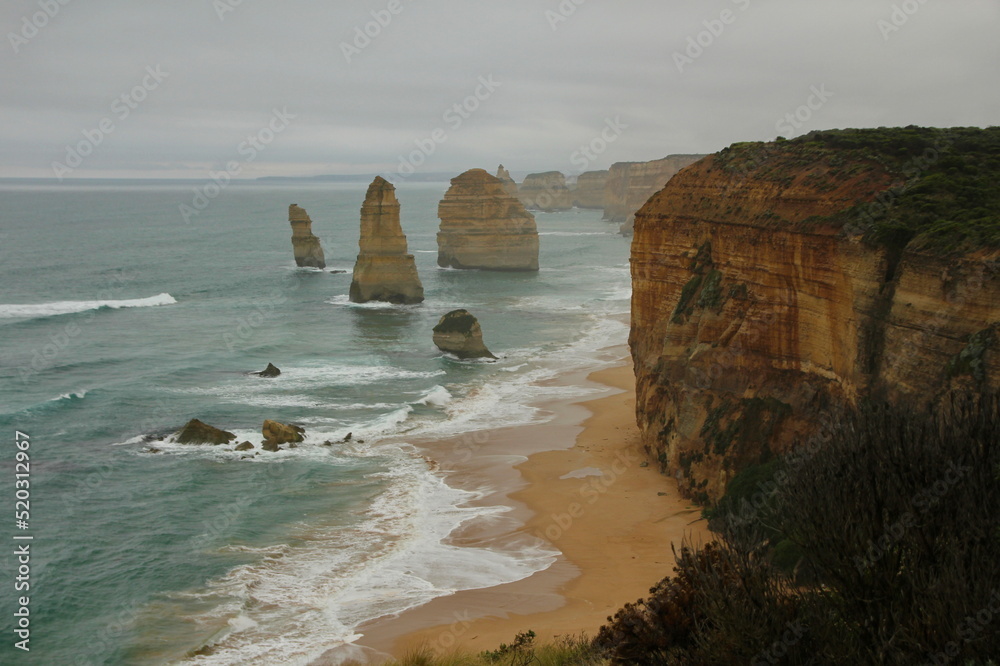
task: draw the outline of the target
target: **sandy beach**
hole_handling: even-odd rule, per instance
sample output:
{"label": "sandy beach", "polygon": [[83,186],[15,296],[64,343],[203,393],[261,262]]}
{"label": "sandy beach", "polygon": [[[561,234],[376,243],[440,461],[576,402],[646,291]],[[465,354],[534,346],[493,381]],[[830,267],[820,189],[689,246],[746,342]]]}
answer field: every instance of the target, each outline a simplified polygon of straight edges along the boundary
{"label": "sandy beach", "polygon": [[457,544],[515,547],[517,543],[537,544],[541,538],[561,553],[550,568],[515,583],[479,590],[462,591],[391,618],[382,619],[361,628],[363,646],[380,654],[398,656],[423,647],[439,653],[493,649],[522,631],[533,630],[543,642],[570,634],[593,634],[623,604],[645,596],[652,585],[673,571],[672,544],[678,547],[684,538],[703,543],[711,538],[698,507],[679,497],[673,480],[658,473],[642,451],[634,418],[634,379],[630,359],[625,357],[613,368],[561,380],[600,389],[604,397],[587,401],[567,400],[544,406],[555,415],[545,424],[498,430],[472,438],[426,445],[428,458],[441,467],[451,485],[492,490],[481,502],[512,507],[496,524],[472,526],[451,537]]}

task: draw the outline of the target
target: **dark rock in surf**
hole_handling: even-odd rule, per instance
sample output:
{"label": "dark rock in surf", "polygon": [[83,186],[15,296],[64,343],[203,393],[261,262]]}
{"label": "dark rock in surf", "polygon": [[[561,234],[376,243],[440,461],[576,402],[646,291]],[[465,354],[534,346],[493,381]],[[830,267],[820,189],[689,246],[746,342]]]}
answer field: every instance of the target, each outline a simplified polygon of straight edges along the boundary
{"label": "dark rock in surf", "polygon": [[448,313],[442,317],[438,324],[433,330],[433,341],[440,350],[454,355],[462,359],[489,358],[494,359],[498,358],[488,350],[483,341],[482,331],[478,320],[466,310],[460,309]]}
{"label": "dark rock in surf", "polygon": [[281,373],[280,369],[273,365],[274,364],[269,363],[266,369],[262,371],[253,373],[254,375],[267,378],[271,378],[279,376]]}
{"label": "dark rock in surf", "polygon": [[227,444],[236,439],[236,435],[230,432],[219,429],[206,424],[197,419],[191,419],[175,437],[175,441],[182,444],[203,444],[220,445]]}

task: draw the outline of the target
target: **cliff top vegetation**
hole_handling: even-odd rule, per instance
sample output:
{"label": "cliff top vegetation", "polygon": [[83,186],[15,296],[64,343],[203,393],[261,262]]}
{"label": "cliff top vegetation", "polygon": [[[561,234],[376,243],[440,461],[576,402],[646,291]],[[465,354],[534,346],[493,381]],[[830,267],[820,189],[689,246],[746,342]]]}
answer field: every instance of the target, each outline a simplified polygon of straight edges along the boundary
{"label": "cliff top vegetation", "polygon": [[862,233],[869,242],[898,248],[904,246],[940,254],[962,253],[985,248],[1000,248],[1000,127],[939,129],[910,126],[902,128],[850,129],[816,131],[788,141],[780,137],[774,142],[736,143],[714,156],[714,164],[731,174],[773,181],[789,186],[796,182],[822,191],[833,190],[839,180],[886,172],[891,176],[891,185],[883,190],[874,185],[854,205],[830,218],[812,218],[810,222],[835,222],[850,231]]}

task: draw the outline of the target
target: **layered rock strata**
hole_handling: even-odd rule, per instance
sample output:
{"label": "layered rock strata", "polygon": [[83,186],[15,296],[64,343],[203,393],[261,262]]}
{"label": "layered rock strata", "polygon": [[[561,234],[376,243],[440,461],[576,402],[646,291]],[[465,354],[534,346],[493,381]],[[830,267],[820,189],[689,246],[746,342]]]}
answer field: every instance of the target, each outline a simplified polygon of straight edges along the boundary
{"label": "layered rock strata", "polygon": [[508,194],[502,181],[481,169],[472,169],[451,180],[451,186],[439,205],[440,229],[438,235],[438,266],[451,268],[511,271],[538,271],[539,239],[535,219],[517,199]]}
{"label": "layered rock strata", "polygon": [[467,310],[459,309],[448,313],[442,317],[438,324],[433,330],[433,340],[435,344],[441,351],[452,354],[462,359],[488,358],[497,359],[484,344],[482,330],[477,318],[470,314]]}
{"label": "layered rock strata", "polygon": [[605,209],[605,192],[609,170],[584,172],[577,177],[576,187],[573,191],[573,203],[575,207],[586,209]]}
{"label": "layered rock strata", "polygon": [[528,174],[518,189],[518,195],[521,201],[527,209],[551,212],[571,209],[573,205],[573,196],[566,184],[565,176],[561,172],[555,171],[541,173]]}
{"label": "layered rock strata", "polygon": [[633,297],[630,342],[637,383],[637,418],[645,448],[690,496],[704,502],[717,500],[734,474],[812,436],[830,414],[865,397],[885,398],[921,410],[936,402],[948,388],[1000,387],[1000,354],[992,350],[1000,320],[1000,250],[987,248],[949,255],[916,243],[876,243],[855,211],[901,187],[898,174],[865,153],[817,152],[806,143],[737,145],[681,171],[637,213],[632,252]]}
{"label": "layered rock strata", "polygon": [[350,301],[358,303],[380,301],[398,304],[415,304],[424,301],[424,292],[416,267],[414,256],[408,253],[407,241],[400,224],[400,205],[396,197],[394,186],[383,178],[377,176],[369,187],[361,211],[359,253],[354,269],[350,292]]}
{"label": "layered rock strata", "polygon": [[704,157],[704,155],[672,155],[662,159],[648,162],[627,162],[615,163],[609,170],[605,183],[604,218],[610,222],[624,224],[623,233],[631,233],[630,225],[634,214],[650,197],[664,187],[677,172]]}
{"label": "layered rock strata", "polygon": [[292,243],[294,256],[297,266],[302,267],[322,268],[326,266],[324,253],[319,240],[312,232],[312,222],[307,212],[296,204],[291,204],[289,208],[289,221],[292,228]]}

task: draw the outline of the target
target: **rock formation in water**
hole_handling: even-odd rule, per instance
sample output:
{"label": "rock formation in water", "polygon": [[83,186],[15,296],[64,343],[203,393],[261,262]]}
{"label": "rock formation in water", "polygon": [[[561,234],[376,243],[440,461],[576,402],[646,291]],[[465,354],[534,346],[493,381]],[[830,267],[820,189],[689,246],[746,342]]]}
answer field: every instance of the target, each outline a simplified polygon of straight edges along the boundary
{"label": "rock formation in water", "polygon": [[280,376],[281,372],[277,367],[270,363],[269,363],[265,370],[258,372],[250,373],[260,377],[268,378],[272,378]]}
{"label": "rock formation in water", "polygon": [[549,212],[571,209],[573,205],[573,196],[566,184],[565,176],[556,170],[544,173],[528,174],[518,189],[518,195],[521,201],[527,209]]}
{"label": "rock formation in water", "polygon": [[499,165],[496,177],[502,181],[507,192],[511,196],[518,199],[518,186],[504,166]]}
{"label": "rock formation in water", "polygon": [[608,173],[605,186],[604,218],[613,223],[623,224],[622,231],[627,235],[631,233],[631,225],[635,212],[654,194],[664,187],[669,180],[679,171],[705,157],[704,155],[672,155],[662,159],[648,162],[624,162],[613,164]]}
{"label": "rock formation in water", "polygon": [[204,423],[197,419],[192,419],[179,431],[175,437],[175,441],[182,444],[203,444],[220,445],[227,444],[236,439],[236,435],[230,432],[219,429]]}
{"label": "rock formation in water", "polygon": [[252,443],[248,441],[244,441],[235,447],[235,451],[239,451],[240,452],[253,450],[255,448]]}
{"label": "rock formation in water", "polygon": [[472,169],[451,180],[451,186],[439,205],[440,230],[438,234],[438,266],[455,268],[512,271],[538,271],[539,239],[535,219],[516,198],[510,196],[504,188],[503,182],[481,169]]}
{"label": "rock formation in water", "polygon": [[[736,472],[788,450],[795,440],[808,438],[834,410],[870,396],[923,410],[952,388],[997,388],[1000,384],[1000,353],[996,349],[1000,315],[1000,194],[974,183],[1000,181],[1000,166],[983,156],[1000,151],[1000,130],[924,130],[909,128],[814,133],[789,142],[737,144],[680,172],[637,213],[632,253],[633,299],[630,342],[637,382],[637,419],[646,449],[679,481],[681,490],[700,501],[715,501]],[[938,162],[918,162],[931,154]],[[963,228],[957,220],[975,221]]]}
{"label": "rock formation in water", "polygon": [[305,430],[299,426],[283,424],[272,420],[265,420],[262,427],[262,433],[264,440],[262,446],[263,450],[273,452],[279,450],[280,444],[289,444],[293,446],[297,443],[304,441]]}
{"label": "rock formation in water", "polygon": [[497,359],[487,348],[484,343],[481,327],[477,319],[466,310],[461,309],[446,313],[433,330],[433,341],[440,350],[454,355],[462,359],[487,358]]}
{"label": "rock formation in water", "polygon": [[312,222],[307,212],[296,204],[291,204],[289,208],[289,219],[292,229],[292,243],[294,255],[297,266],[301,267],[326,268],[325,257],[318,237],[313,234],[311,228]]}
{"label": "rock formation in water", "polygon": [[398,304],[415,304],[424,301],[424,293],[413,255],[408,253],[407,241],[400,224],[400,205],[396,197],[394,186],[383,178],[377,176],[369,187],[361,211],[360,236],[360,251],[354,269],[350,292],[350,301],[358,303],[380,301]]}
{"label": "rock formation in water", "polygon": [[609,170],[584,172],[577,177],[576,187],[573,191],[573,205],[579,208],[604,210],[605,206],[605,191]]}

